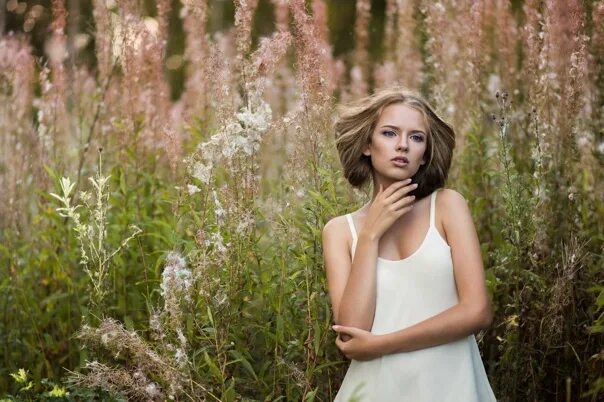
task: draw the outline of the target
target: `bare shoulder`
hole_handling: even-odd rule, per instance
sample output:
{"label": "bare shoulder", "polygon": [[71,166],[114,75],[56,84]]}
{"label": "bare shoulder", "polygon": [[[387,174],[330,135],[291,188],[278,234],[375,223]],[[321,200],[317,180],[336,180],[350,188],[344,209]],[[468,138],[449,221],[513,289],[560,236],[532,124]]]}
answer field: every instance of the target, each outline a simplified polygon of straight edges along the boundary
{"label": "bare shoulder", "polygon": [[442,220],[444,225],[446,226],[448,222],[459,221],[459,219],[468,218],[472,219],[467,201],[463,195],[454,189],[448,188],[444,188],[438,192],[437,201],[437,209],[442,211]]}
{"label": "bare shoulder", "polygon": [[463,195],[457,191],[453,189],[449,188],[444,188],[438,192],[437,200],[442,201],[442,206],[447,206],[451,205],[453,208],[458,207],[464,205],[468,205]]}
{"label": "bare shoulder", "polygon": [[324,226],[322,232],[322,246],[326,269],[330,269],[332,267],[342,266],[345,261],[350,261],[352,258],[350,254],[350,248],[352,244],[352,235],[345,215],[342,215],[331,218]]}
{"label": "bare shoulder", "polygon": [[[340,239],[344,238],[345,239],[352,238],[349,234],[348,225],[345,214],[331,218],[323,227],[322,234],[324,241],[331,241]],[[348,240],[345,241],[348,242]]]}

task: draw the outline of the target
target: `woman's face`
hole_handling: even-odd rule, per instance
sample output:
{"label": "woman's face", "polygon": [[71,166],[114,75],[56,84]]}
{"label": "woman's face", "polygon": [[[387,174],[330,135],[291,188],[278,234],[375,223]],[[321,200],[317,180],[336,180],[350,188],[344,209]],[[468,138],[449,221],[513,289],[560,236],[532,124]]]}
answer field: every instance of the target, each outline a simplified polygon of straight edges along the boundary
{"label": "woman's face", "polygon": [[421,165],[425,164],[424,156],[426,151],[428,130],[421,112],[401,103],[387,105],[382,111],[373,133],[371,142],[363,154],[371,157],[372,164],[377,177],[381,176],[388,181],[394,181],[403,180],[416,174]]}

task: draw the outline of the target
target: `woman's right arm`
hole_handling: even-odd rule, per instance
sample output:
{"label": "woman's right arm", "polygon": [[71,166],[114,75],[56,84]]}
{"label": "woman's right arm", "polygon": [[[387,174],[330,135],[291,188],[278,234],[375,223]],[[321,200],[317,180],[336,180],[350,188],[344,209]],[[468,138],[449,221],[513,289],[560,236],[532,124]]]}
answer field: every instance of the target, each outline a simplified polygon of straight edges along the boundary
{"label": "woman's right arm", "polygon": [[384,232],[391,226],[394,221],[411,209],[414,196],[404,196],[415,188],[416,184],[410,184],[410,179],[394,183],[384,190],[381,188],[369,209],[365,222],[359,234],[354,259],[351,259],[347,244],[342,238],[345,230],[348,230],[344,217],[334,218],[325,225],[322,232],[324,261],[327,277],[329,291],[335,323],[347,326],[351,326],[370,331],[373,323],[376,300],[376,269],[379,241]]}
{"label": "woman's right arm", "polygon": [[373,234],[362,230],[358,238],[354,258],[352,262],[346,242],[342,241],[343,230],[347,229],[345,221],[341,217],[332,219],[324,227],[322,236],[323,244],[324,263],[327,275],[328,286],[335,323],[360,328],[369,331],[372,325],[375,311],[376,289],[376,277],[375,273],[378,251],[379,238]]}

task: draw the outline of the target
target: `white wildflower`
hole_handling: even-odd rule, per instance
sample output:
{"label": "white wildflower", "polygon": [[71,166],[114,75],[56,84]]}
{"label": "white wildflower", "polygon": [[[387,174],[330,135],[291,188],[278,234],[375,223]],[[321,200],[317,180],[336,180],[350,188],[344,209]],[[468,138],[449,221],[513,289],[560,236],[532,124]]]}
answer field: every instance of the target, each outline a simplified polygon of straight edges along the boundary
{"label": "white wildflower", "polygon": [[158,387],[155,383],[151,382],[145,388],[145,392],[152,398],[156,397],[160,395],[160,392]]}
{"label": "white wildflower", "polygon": [[439,3],[435,3],[434,6],[435,10],[439,12],[440,13],[445,13],[446,10],[444,5],[442,3],[438,2]]}
{"label": "white wildflower", "polygon": [[184,258],[175,252],[170,252],[166,258],[166,265],[162,274],[161,292],[162,296],[170,296],[183,295],[187,301],[190,298],[189,291],[192,285],[192,275],[190,270],[186,268],[186,264]]}
{"label": "white wildflower", "polygon": [[187,342],[187,340],[182,331],[179,327],[177,330],[177,338],[178,338],[180,342],[183,347],[186,346]]}
{"label": "white wildflower", "polygon": [[589,151],[590,149],[591,142],[589,138],[584,135],[582,135],[577,138],[577,146],[579,150],[579,151],[584,152],[584,153]]}
{"label": "white wildflower", "polygon": [[189,11],[188,6],[183,4],[182,6],[179,14],[179,18],[183,19],[188,15]]}
{"label": "white wildflower", "polygon": [[175,354],[175,359],[178,363],[182,365],[182,364],[186,363],[187,359],[186,353],[185,353],[183,349],[179,348],[177,348]]}
{"label": "white wildflower", "polygon": [[269,104],[262,101],[254,111],[249,108],[243,108],[239,113],[235,114],[239,121],[243,124],[245,128],[254,130],[261,133],[268,129],[271,117],[271,110]]}
{"label": "white wildflower", "polygon": [[353,66],[350,72],[351,78],[353,82],[357,82],[362,80],[362,71],[360,67],[355,65],[356,66]]}
{"label": "white wildflower", "polygon": [[254,220],[253,215],[249,212],[245,212],[240,218],[236,231],[239,233],[243,233],[246,229],[250,227],[254,224]]}
{"label": "white wildflower", "polygon": [[134,372],[133,377],[134,379],[139,380],[143,380],[143,382],[146,378],[146,377],[143,372],[139,369],[138,369]]}
{"label": "white wildflower", "polygon": [[494,94],[501,89],[501,81],[499,76],[495,74],[490,74],[487,86],[489,93]]}
{"label": "white wildflower", "polygon": [[80,194],[80,198],[84,203],[88,203],[91,199],[91,194],[85,191],[80,191],[79,194]]}
{"label": "white wildflower", "polygon": [[211,164],[207,165],[200,162],[196,162],[193,167],[192,176],[199,180],[203,183],[205,184],[209,184],[211,175],[212,166]]}
{"label": "white wildflower", "polygon": [[154,36],[158,36],[157,35],[159,31],[159,25],[158,21],[154,18],[150,17],[145,17],[143,21],[143,25],[147,31],[149,33]]}
{"label": "white wildflower", "polygon": [[189,184],[188,183],[187,188],[189,195],[192,195],[196,193],[201,191],[202,190],[198,187],[194,185]]}
{"label": "white wildflower", "polygon": [[216,218],[218,225],[222,225],[223,224],[226,213],[221,204],[215,190],[212,190],[213,201],[215,206],[214,205],[214,210]]}
{"label": "white wildflower", "polygon": [[209,239],[205,240],[205,243],[204,241],[206,247],[212,246],[221,254],[225,254],[227,251],[224,241],[221,234],[215,232],[211,234]]}
{"label": "white wildflower", "polygon": [[165,337],[161,323],[160,315],[158,313],[154,312],[150,317],[149,321],[150,327],[156,334],[156,336],[162,339]]}
{"label": "white wildflower", "polygon": [[225,292],[221,290],[219,290],[214,296],[214,300],[217,306],[220,306],[226,302],[228,298]]}

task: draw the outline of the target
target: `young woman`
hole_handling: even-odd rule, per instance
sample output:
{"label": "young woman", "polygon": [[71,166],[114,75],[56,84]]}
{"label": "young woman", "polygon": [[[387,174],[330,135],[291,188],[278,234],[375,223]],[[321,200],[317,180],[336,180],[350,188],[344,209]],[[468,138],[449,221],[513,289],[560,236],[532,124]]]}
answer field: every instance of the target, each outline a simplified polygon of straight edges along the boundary
{"label": "young woman", "polygon": [[425,100],[411,91],[396,88],[381,91],[343,110],[335,126],[337,148],[345,177],[353,187],[361,187],[369,181],[373,183],[373,199],[355,212],[331,219],[323,229],[323,249],[329,294],[338,335],[336,345],[351,362],[334,402],[348,402],[353,396],[362,402],[490,402],[496,400],[487,378],[474,335],[491,324],[492,312],[486,288],[478,238],[467,203],[457,191],[444,188],[455,142],[453,129],[439,117]]}

